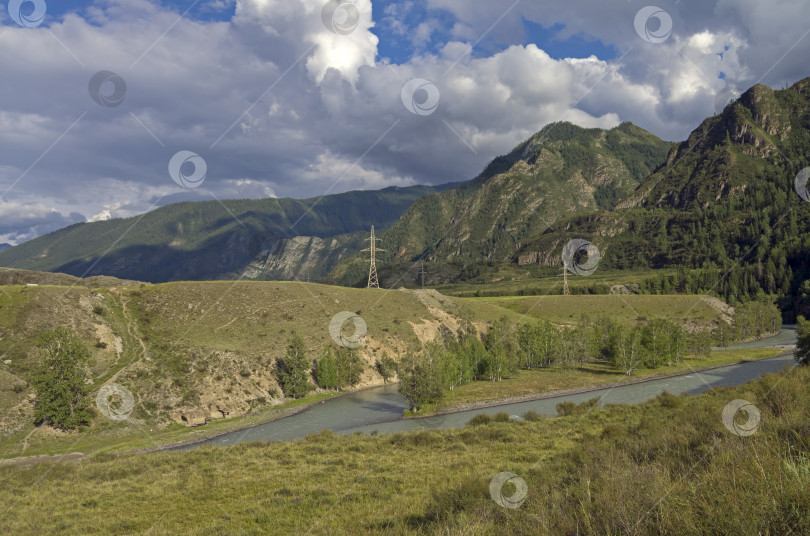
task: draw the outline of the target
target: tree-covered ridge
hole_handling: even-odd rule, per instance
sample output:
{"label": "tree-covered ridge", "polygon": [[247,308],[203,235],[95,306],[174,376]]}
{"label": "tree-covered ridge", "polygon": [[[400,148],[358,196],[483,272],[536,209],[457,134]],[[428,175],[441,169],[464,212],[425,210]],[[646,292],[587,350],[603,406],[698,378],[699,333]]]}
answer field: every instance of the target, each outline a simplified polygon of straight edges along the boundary
{"label": "tree-covered ridge", "polygon": [[699,291],[715,294],[733,304],[772,294],[790,322],[810,311],[810,268],[806,262],[810,255],[810,205],[795,192],[795,176],[810,163],[810,78],[779,92],[757,85],[715,117],[709,118],[683,143],[672,150],[665,165],[646,180],[637,191],[619,205],[618,210],[573,217],[559,223],[566,233],[543,232],[523,248],[547,254],[541,261],[554,265],[564,242],[573,235],[593,241],[602,251],[602,268],[684,268],[701,270],[700,290],[680,277],[679,286],[688,286],[687,292]]}
{"label": "tree-covered ridge", "polygon": [[[178,280],[221,279],[238,278],[249,264],[263,253],[262,260],[289,247],[315,249],[296,253],[308,261],[288,271],[304,277],[319,278],[343,256],[353,254],[363,247],[362,237],[372,225],[383,229],[393,224],[415,199],[446,187],[415,186],[407,188],[393,187],[378,191],[357,191],[302,200],[290,199],[232,200],[171,204],[133,218],[77,224],[30,241],[0,253],[0,266],[62,272],[78,276],[103,275],[154,282]],[[290,244],[286,242],[297,237],[308,237],[314,240]],[[278,271],[263,274],[260,266],[258,279],[279,275]]]}
{"label": "tree-covered ridge", "polygon": [[[561,218],[600,209],[611,209],[664,161],[672,145],[629,123],[624,123],[612,130],[588,129],[564,122],[551,124],[515,148],[507,155],[496,158],[478,177],[456,188],[418,199],[382,237],[389,254],[388,262],[407,262],[420,258],[431,262],[505,260],[512,258],[532,236],[542,232]],[[351,284],[362,275],[360,258],[340,265],[332,275],[334,280]]]}

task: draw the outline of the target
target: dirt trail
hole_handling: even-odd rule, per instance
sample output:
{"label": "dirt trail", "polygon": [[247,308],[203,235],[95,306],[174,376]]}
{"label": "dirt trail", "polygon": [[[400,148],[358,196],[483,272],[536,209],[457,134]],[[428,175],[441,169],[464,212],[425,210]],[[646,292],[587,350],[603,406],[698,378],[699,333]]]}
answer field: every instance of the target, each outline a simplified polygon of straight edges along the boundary
{"label": "dirt trail", "polygon": [[[138,362],[148,355],[148,350],[146,345],[142,338],[137,333],[133,331],[133,327],[134,322],[127,311],[127,305],[129,300],[124,297],[122,292],[117,294],[121,300],[122,306],[122,312],[126,325],[127,332],[129,336],[130,340],[135,339],[140,345],[142,350],[140,356],[130,364],[130,365]],[[129,365],[126,365],[113,374],[105,383],[105,385],[112,383],[127,369]]]}

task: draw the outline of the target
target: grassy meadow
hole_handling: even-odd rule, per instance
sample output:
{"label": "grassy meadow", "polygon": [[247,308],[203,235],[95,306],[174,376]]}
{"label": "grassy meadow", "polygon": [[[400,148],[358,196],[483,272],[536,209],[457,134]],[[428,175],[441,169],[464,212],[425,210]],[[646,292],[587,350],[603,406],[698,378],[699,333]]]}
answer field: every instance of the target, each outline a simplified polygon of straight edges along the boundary
{"label": "grassy meadow", "polygon": [[[587,403],[568,409],[566,417],[544,418],[529,414],[520,423],[504,419],[463,429],[379,435],[336,436],[328,431],[291,442],[241,444],[231,447],[205,447],[189,452],[114,455],[104,454],[76,463],[48,463],[27,467],[0,467],[0,533],[19,535],[150,534],[154,535],[365,534],[609,534],[638,535],[677,534],[794,535],[810,533],[810,368],[801,368],[734,388],[718,389],[700,396],[661,396],[643,405],[598,407]],[[721,417],[724,407],[733,399],[746,399],[762,413],[757,432],[745,438],[728,431]],[[509,510],[495,504],[488,488],[494,475],[508,470],[526,481],[528,493],[521,507]],[[508,484],[502,491],[505,497],[514,492]]]}
{"label": "grassy meadow", "polygon": [[[452,296],[465,297],[529,296],[562,295],[563,287],[562,267],[550,267],[535,265],[518,266],[511,263],[504,263],[486,268],[486,272],[478,277],[459,282],[438,284],[433,286],[441,293]],[[594,293],[607,294],[613,285],[640,285],[649,279],[661,274],[668,275],[674,274],[676,270],[666,269],[657,270],[644,269],[613,270],[601,267],[594,273],[586,278],[569,274],[568,281],[571,292],[575,295],[585,295]]]}
{"label": "grassy meadow", "polygon": [[478,381],[462,385],[448,391],[432,412],[424,412],[419,415],[451,410],[460,406],[479,403],[493,402],[514,397],[549,394],[557,391],[572,390],[610,385],[667,375],[686,373],[696,370],[736,363],[745,360],[763,359],[784,354],[785,350],[776,348],[758,348],[754,349],[712,351],[710,358],[691,355],[679,363],[654,369],[641,368],[629,377],[606,362],[591,362],[579,364],[573,368],[563,368],[556,366],[542,369],[518,370],[514,376],[497,382]]}
{"label": "grassy meadow", "polygon": [[[373,362],[386,354],[396,357],[423,339],[470,320],[482,328],[504,316],[516,323],[547,317],[563,325],[585,311],[620,313],[630,319],[670,309],[676,320],[713,322],[719,313],[694,297],[664,296],[553,296],[538,298],[460,298],[443,296],[433,291],[357,289],[293,282],[189,282],[143,285],[111,279],[78,280],[51,274],[4,270],[5,283],[0,291],[0,458],[144,448],[200,437],[272,420],[287,414],[286,410],[336,395],[319,389],[303,400],[291,401],[283,397],[274,378],[273,361],[282,355],[294,331],[303,336],[312,360],[331,342],[328,327],[334,313],[347,310],[360,314],[369,328],[362,351],[368,365],[361,386],[383,384]],[[32,411],[34,399],[30,381],[42,361],[35,345],[38,335],[61,324],[75,330],[91,352],[90,371],[93,393],[105,383],[114,381],[132,392],[137,402],[130,420],[112,422],[98,414],[83,432],[61,432],[33,426]],[[447,407],[475,400],[489,400],[553,390],[596,386],[623,380],[623,376],[592,369],[596,364],[568,371],[521,371],[516,377],[500,383],[478,382],[453,390],[446,403]],[[189,430],[178,418],[190,410],[212,416],[207,425]],[[726,361],[699,361],[691,366],[707,366],[741,359],[730,355]],[[30,287],[17,283],[38,281],[40,286]],[[621,308],[627,300],[637,312]],[[216,413],[221,406],[228,414]]]}
{"label": "grassy meadow", "polygon": [[576,324],[583,314],[608,314],[613,318],[629,325],[634,325],[644,319],[663,318],[679,322],[688,322],[696,324],[709,325],[718,319],[718,310],[701,296],[679,295],[618,295],[577,295],[563,296],[559,295],[524,297],[471,298],[474,301],[492,304],[535,319],[547,320],[557,324]]}

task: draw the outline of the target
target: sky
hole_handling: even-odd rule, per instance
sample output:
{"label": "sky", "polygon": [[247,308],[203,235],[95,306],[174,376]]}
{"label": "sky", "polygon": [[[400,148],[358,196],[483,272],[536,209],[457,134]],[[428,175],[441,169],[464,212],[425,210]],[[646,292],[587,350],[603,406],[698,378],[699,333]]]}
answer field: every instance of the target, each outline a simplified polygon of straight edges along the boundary
{"label": "sky", "polygon": [[761,83],[780,89],[810,75],[810,2],[803,0],[283,0],[8,0],[0,14],[0,242],[15,244],[76,222],[133,216],[174,201],[240,198],[289,197],[306,198],[352,190],[453,182],[474,178],[492,158],[507,152],[549,123],[566,120],[585,127],[611,128],[628,120],[667,140],[681,141],[734,92]]}

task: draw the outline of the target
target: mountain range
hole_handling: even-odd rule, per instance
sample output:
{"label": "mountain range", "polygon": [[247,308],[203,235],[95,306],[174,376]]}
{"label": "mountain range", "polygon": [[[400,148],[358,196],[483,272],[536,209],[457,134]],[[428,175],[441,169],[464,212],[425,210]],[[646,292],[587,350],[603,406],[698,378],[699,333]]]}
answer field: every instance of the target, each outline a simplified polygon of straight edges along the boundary
{"label": "mountain range", "polygon": [[162,207],[133,218],[76,224],[0,252],[0,266],[42,271],[61,272],[80,277],[106,275],[155,283],[182,280],[205,280],[238,279],[270,280],[319,279],[342,259],[361,251],[371,224],[383,230],[394,223],[416,198],[452,187],[450,183],[443,186],[390,187],[379,191],[355,191],[303,200],[287,199],[235,200],[179,203]]}
{"label": "mountain range", "polygon": [[[458,188],[418,200],[392,228],[382,235],[383,243],[396,252],[381,273],[382,285],[398,285],[406,269],[413,275],[416,261],[434,261],[432,273],[442,275],[438,282],[463,280],[471,267],[490,259],[561,267],[563,246],[572,239],[587,240],[600,251],[600,269],[669,268],[700,270],[679,275],[676,290],[717,294],[733,304],[751,299],[776,298],[787,321],[810,311],[810,207],[796,184],[799,173],[810,165],[810,78],[779,91],[757,84],[715,116],[706,119],[684,142],[671,145],[659,166],[654,157],[663,146],[632,125],[623,125],[607,133],[552,124],[532,139],[546,144],[540,151],[560,171],[573,166],[573,175],[565,176],[573,190],[558,187],[552,201],[555,210],[533,211],[539,186],[531,181],[521,184],[519,179],[530,174],[534,152],[518,149],[493,163],[496,172]],[[612,156],[632,155],[627,170],[648,168],[653,170],[635,186],[625,170],[614,172],[614,177],[625,176],[625,181],[612,180],[619,191],[615,197],[597,197],[600,176],[593,171],[594,140],[602,140],[599,150],[612,149]],[[343,284],[363,284],[354,259],[339,264],[330,276]],[[631,151],[617,152],[606,140],[629,132],[636,134]],[[427,240],[419,243],[401,230],[409,225],[421,236],[415,223],[429,218]],[[656,281],[651,288],[672,288],[673,279]],[[583,147],[593,147],[588,155],[564,147]],[[550,174],[541,188],[551,189],[555,175]],[[497,190],[497,184],[511,184],[513,189]],[[482,181],[473,195],[463,193]],[[576,189],[577,172],[585,179]],[[467,223],[478,220],[479,227]]]}
{"label": "mountain range", "polygon": [[628,122],[609,130],[580,128],[569,123],[552,123],[502,157],[495,158],[479,176],[467,182],[437,187],[391,188],[377,192],[353,192],[309,200],[271,200],[186,203],[164,207],[136,218],[75,225],[0,252],[0,266],[64,272],[75,275],[106,275],[157,282],[184,279],[317,279],[350,286],[362,286],[367,276],[367,257],[361,251],[372,223],[382,232],[381,285],[399,286],[404,272],[425,261],[447,280],[463,280],[474,266],[492,262],[560,266],[563,246],[574,237],[589,241],[600,250],[602,268],[682,268],[707,270],[704,281],[692,284],[695,290],[714,292],[733,302],[768,295],[776,296],[789,315],[810,306],[791,302],[810,276],[806,259],[810,257],[810,205],[794,192],[794,178],[807,165],[810,152],[810,78],[782,90],[756,85],[700,125],[681,143],[669,143]]}

